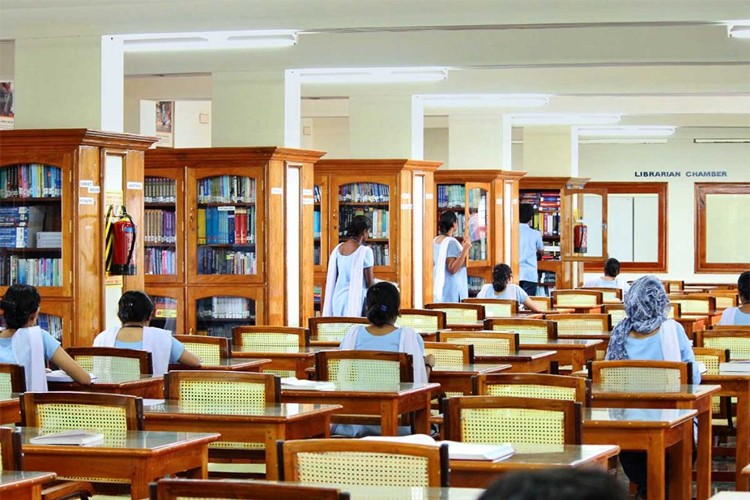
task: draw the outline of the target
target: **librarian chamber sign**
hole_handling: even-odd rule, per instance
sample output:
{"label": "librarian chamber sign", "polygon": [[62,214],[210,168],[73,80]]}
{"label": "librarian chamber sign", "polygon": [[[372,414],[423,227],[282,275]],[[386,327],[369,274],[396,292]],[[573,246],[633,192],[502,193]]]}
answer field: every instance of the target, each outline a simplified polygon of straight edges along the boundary
{"label": "librarian chamber sign", "polygon": [[634,171],[634,178],[645,179],[681,178],[698,178],[702,179],[723,178],[728,178],[728,171],[686,171],[688,172],[661,170],[655,171]]}

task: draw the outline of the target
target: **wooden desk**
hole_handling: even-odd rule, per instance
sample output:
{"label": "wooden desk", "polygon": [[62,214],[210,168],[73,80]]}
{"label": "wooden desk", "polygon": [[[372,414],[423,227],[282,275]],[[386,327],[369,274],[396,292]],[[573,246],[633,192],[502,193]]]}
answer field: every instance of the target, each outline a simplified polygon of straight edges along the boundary
{"label": "wooden desk", "polygon": [[144,408],[145,428],[149,431],[216,432],[221,434],[220,441],[265,443],[266,478],[271,479],[278,479],[278,461],[276,440],[301,439],[315,437],[329,438],[330,434],[330,415],[342,407],[337,405],[273,404],[262,407],[202,405],[186,404],[168,400],[164,403]]}
{"label": "wooden desk", "polygon": [[165,476],[180,472],[188,471],[192,477],[205,479],[207,475],[208,444],[220,438],[219,434],[136,431],[128,431],[119,438],[110,437],[101,445],[87,446],[34,445],[29,442],[31,438],[44,434],[43,430],[36,428],[22,428],[22,448],[24,456],[24,468],[30,470],[51,469],[60,477],[75,477],[125,479],[131,482],[131,498],[135,500],[149,497],[149,483]]}
{"label": "wooden desk", "polygon": [[698,441],[697,446],[698,454],[696,466],[697,500],[705,500],[710,496],[711,476],[711,443],[712,439],[711,418],[711,397],[717,394],[721,388],[715,385],[682,385],[679,392],[640,392],[636,391],[626,392],[606,390],[599,384],[592,384],[592,403],[593,407],[646,408],[659,408],[692,409],[697,410],[698,428]]}
{"label": "wooden desk", "polygon": [[21,419],[20,408],[20,400],[18,394],[12,394],[3,399],[0,399],[0,424],[20,423]]}
{"label": "wooden desk", "polygon": [[50,391],[77,391],[120,394],[131,395],[151,399],[164,399],[163,378],[151,375],[141,375],[136,378],[129,374],[125,374],[114,372],[105,373],[97,374],[97,378],[91,386],[82,385],[75,382],[48,382],[48,387]]}
{"label": "wooden desk", "polygon": [[[441,487],[378,486],[356,485],[333,483],[326,483],[325,487],[336,489],[343,493],[349,493],[352,500],[364,499],[373,500],[475,500],[484,493],[485,489],[477,488]],[[319,484],[294,482],[290,481],[253,481],[253,483],[266,484],[275,484],[309,486],[322,486]]]}
{"label": "wooden desk", "polygon": [[542,351],[519,349],[514,353],[506,355],[496,356],[475,356],[475,362],[482,364],[510,364],[511,368],[506,372],[513,373],[550,373],[550,364],[557,352],[552,350]]}
{"label": "wooden desk", "polygon": [[262,370],[293,371],[295,377],[301,379],[307,379],[306,369],[314,366],[315,358],[315,352],[324,348],[322,347],[306,347],[304,348],[294,347],[278,352],[265,352],[254,350],[246,350],[246,348],[234,346],[232,349],[233,358],[239,358],[243,359],[252,358],[260,358],[271,359],[270,363],[263,366]]}
{"label": "wooden desk", "polygon": [[691,316],[683,314],[681,317],[675,317],[674,320],[680,323],[683,327],[689,339],[694,340],[696,332],[706,330],[706,327],[709,322],[709,317],[701,315]]}
{"label": "wooden desk", "polygon": [[461,331],[476,331],[484,329],[484,322],[482,321],[472,323],[446,323],[446,329]]}
{"label": "wooden desk", "polygon": [[647,485],[649,499],[660,500],[665,499],[665,482],[666,466],[665,451],[669,452],[669,488],[670,498],[680,500],[691,497],[692,469],[692,439],[693,417],[698,413],[694,410],[618,408],[585,408],[583,416],[583,440],[585,444],[617,444],[622,450],[645,451],[647,455],[648,468]]}
{"label": "wooden desk", "polygon": [[603,344],[603,340],[583,339],[564,339],[540,341],[527,339],[520,335],[520,348],[526,350],[539,350],[543,351],[554,350],[556,353],[551,360],[557,362],[561,365],[572,365],[572,371],[585,369],[588,361],[596,359],[596,350]]}
{"label": "wooden desk", "polygon": [[437,383],[420,384],[408,383],[396,384],[392,387],[350,387],[339,384],[336,389],[323,391],[282,389],[282,402],[288,403],[329,404],[343,406],[341,413],[353,415],[380,415],[380,424],[382,428],[382,436],[397,436],[398,419],[399,415],[415,412],[414,428],[416,433],[430,434],[429,418],[432,393],[439,391],[440,387]]}
{"label": "wooden desk", "polygon": [[503,473],[520,470],[533,470],[553,468],[565,468],[594,467],[606,469],[610,459],[618,454],[620,450],[618,446],[612,445],[529,445],[529,450],[519,450],[517,445],[513,445],[517,449],[516,453],[504,460],[494,461],[450,460],[451,475],[450,480],[452,486],[482,488],[486,488]]}
{"label": "wooden desk", "polygon": [[750,374],[733,373],[729,374],[710,375],[704,374],[701,378],[701,384],[713,384],[722,386],[717,395],[737,398],[735,423],[736,429],[735,468],[736,491],[748,491],[750,487],[750,477],[743,475],[743,471],[750,463]]}
{"label": "wooden desk", "polygon": [[230,371],[253,372],[260,372],[262,368],[266,367],[271,363],[271,359],[266,358],[262,359],[230,358],[221,358],[218,363],[209,363],[203,364],[199,367],[195,368],[180,364],[169,364],[169,371],[178,370],[193,370]]}
{"label": "wooden desk", "polygon": [[42,485],[55,479],[56,475],[54,472],[45,472],[5,471],[0,473],[0,498],[32,500],[37,500],[42,498],[41,493]]}
{"label": "wooden desk", "polygon": [[472,377],[479,374],[486,374],[497,373],[511,369],[511,365],[507,364],[467,364],[459,366],[437,366],[431,371],[430,378],[430,382],[439,383],[444,393],[459,393],[465,395],[471,395],[473,391],[473,386]]}
{"label": "wooden desk", "polygon": [[563,311],[571,312],[577,314],[602,314],[604,304],[577,305],[573,305],[565,304],[560,307],[556,307],[553,309],[544,311],[545,314],[552,314],[556,313],[559,314]]}

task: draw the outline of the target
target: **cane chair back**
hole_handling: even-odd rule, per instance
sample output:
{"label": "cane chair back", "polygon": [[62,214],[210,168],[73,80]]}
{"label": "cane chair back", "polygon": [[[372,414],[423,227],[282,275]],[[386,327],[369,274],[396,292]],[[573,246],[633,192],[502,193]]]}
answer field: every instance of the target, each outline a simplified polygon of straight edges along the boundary
{"label": "cane chair back", "polygon": [[286,500],[292,499],[319,500],[349,500],[349,493],[341,493],[338,489],[322,487],[287,484],[273,482],[253,481],[209,480],[181,479],[162,479],[150,485],[150,500],[216,500],[239,499]]}
{"label": "cane chair back", "polygon": [[[307,330],[303,328],[280,326],[239,326],[233,328],[233,345],[245,351],[261,353],[296,352],[307,346]],[[296,377],[296,372],[292,370],[277,370],[261,368],[262,373],[270,373],[282,377]]]}
{"label": "cane chair back", "polygon": [[708,331],[696,332],[696,345],[699,347],[706,347],[716,349],[729,350],[732,360],[746,359],[750,359],[750,330],[737,328],[725,328]]}
{"label": "cane chair back", "polygon": [[370,323],[364,318],[360,317],[314,317],[308,319],[308,323],[310,334],[310,341],[311,345],[338,347],[345,336],[354,325],[366,325]]}
{"label": "cane chair back", "polygon": [[0,472],[15,470],[21,470],[21,451],[20,430],[9,427],[0,427]]}
{"label": "cane chair back", "polygon": [[446,367],[460,367],[467,364],[472,364],[474,361],[474,353],[472,345],[467,345],[444,342],[424,342],[425,355],[432,354],[435,359],[435,364],[434,369],[438,369]]}
{"label": "cane chair back", "polygon": [[750,325],[717,325],[719,324],[711,326],[711,331],[721,332],[722,331],[731,331],[750,332]]}
{"label": "cane chair back", "polygon": [[473,332],[442,332],[440,336],[441,342],[469,345],[473,345],[475,357],[505,356],[515,352],[518,348],[519,342],[519,338],[518,334],[514,333],[487,331],[475,331]]}
{"label": "cane chair back", "polygon": [[542,310],[552,310],[552,298],[548,296],[530,296],[529,298],[535,302]]}
{"label": "cane chair back", "polygon": [[[693,350],[696,362],[703,363],[706,369],[705,374],[710,375],[719,375],[720,363],[726,363],[730,358],[729,350],[716,349],[703,347],[694,347]],[[712,412],[716,418],[727,418],[721,406],[721,400],[725,398],[713,396],[712,399]]]}
{"label": "cane chair back", "polygon": [[518,301],[511,299],[474,298],[467,298],[462,300],[462,303],[477,304],[483,305],[485,309],[485,318],[500,318],[513,316],[517,314],[518,310]]}
{"label": "cane chair back", "polygon": [[455,303],[432,303],[430,304],[425,304],[424,308],[435,310],[444,311],[446,315],[446,326],[466,324],[475,324],[484,320],[485,316],[485,307],[479,304]]}
{"label": "cane chair back", "polygon": [[[333,381],[348,387],[390,387],[398,383],[413,382],[412,355],[398,352],[357,350],[326,350],[316,352],[315,359],[316,380]],[[423,362],[423,360],[416,360],[416,362]]]}
{"label": "cane chair back", "polygon": [[662,284],[664,288],[667,293],[681,293],[684,289],[684,281],[680,280],[661,280]]}
{"label": "cane chair back", "polygon": [[716,311],[716,298],[707,294],[670,294],[669,299],[671,303],[681,304],[681,312],[683,315],[698,314],[709,314]]}
{"label": "cane chair back", "polygon": [[542,374],[517,373],[519,374],[480,374],[473,377],[473,394],[494,396],[567,400],[578,402],[585,406],[590,406],[591,393],[590,380],[582,377]]}
{"label": "cane chair back", "polygon": [[[0,399],[9,399],[13,393],[21,393],[26,391],[25,375],[24,368],[20,365],[5,363],[0,363]],[[1,424],[7,422],[0,422]]]}
{"label": "cane chair back", "polygon": [[199,357],[203,365],[216,365],[220,363],[222,359],[231,358],[231,351],[229,339],[225,337],[208,336],[198,335],[176,335],[173,337],[184,345],[185,349]]}
{"label": "cane chair back", "polygon": [[621,303],[623,298],[623,290],[619,288],[595,287],[586,287],[585,290],[593,291],[597,291],[602,293],[602,297],[603,303]]}
{"label": "cane chair back", "polygon": [[552,291],[552,296],[553,302],[556,308],[594,306],[599,305],[603,303],[602,292],[586,289],[561,289]]}
{"label": "cane chair back", "polygon": [[476,443],[510,443],[519,452],[543,449],[548,446],[553,449],[561,449],[564,444],[581,444],[582,428],[581,403],[567,400],[509,397],[481,396],[459,396],[444,400],[446,425],[446,440]]}
{"label": "cane chair back", "polygon": [[692,375],[692,364],[683,362],[634,360],[620,360],[618,361],[595,361],[591,363],[591,377],[594,384],[601,384],[605,390],[619,392],[678,392],[681,385],[691,384]]}
{"label": "cane chair back", "polygon": [[715,298],[716,309],[721,310],[731,307],[735,307],[739,305],[739,298],[738,294],[736,290],[713,290],[708,293]]}
{"label": "cane chair back", "polygon": [[611,322],[609,314],[558,314],[553,316],[549,316],[557,325],[558,338],[586,338],[588,337],[599,338],[604,335],[608,335],[611,330]]}
{"label": "cane chair back", "polygon": [[557,339],[557,325],[554,321],[539,319],[513,318],[489,318],[484,321],[484,330],[503,331],[517,333],[520,339],[527,341],[544,342]]}
{"label": "cane chair back", "polygon": [[67,353],[86,371],[99,375],[113,373],[122,374],[137,379],[142,375],[149,375],[153,373],[152,356],[150,352],[136,349],[126,349],[111,347],[71,347],[66,349]]}
{"label": "cane chair back", "polygon": [[397,324],[402,327],[409,327],[420,333],[435,333],[446,328],[446,316],[445,312],[437,310],[421,309],[401,309]]}
{"label": "cane chair back", "polygon": [[627,317],[627,314],[625,310],[624,304],[604,304],[604,312],[610,316],[610,323],[613,328],[621,321]]}
{"label": "cane chair back", "polygon": [[278,443],[279,448],[280,478],[284,481],[311,483],[344,484],[375,486],[434,487],[448,486],[448,445],[439,446],[360,439],[306,439]]}

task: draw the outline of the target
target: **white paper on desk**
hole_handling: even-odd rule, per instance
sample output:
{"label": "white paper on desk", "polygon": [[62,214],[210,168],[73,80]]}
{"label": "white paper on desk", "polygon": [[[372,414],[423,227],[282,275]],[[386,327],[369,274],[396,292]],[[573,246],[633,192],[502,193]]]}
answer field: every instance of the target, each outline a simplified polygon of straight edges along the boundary
{"label": "white paper on desk", "polygon": [[160,405],[165,403],[165,399],[153,399],[143,398],[142,400],[143,408],[148,407]]}
{"label": "white paper on desk", "polygon": [[746,362],[732,361],[733,362],[720,363],[719,368],[719,374],[736,373],[741,373],[745,374],[750,373],[750,362]]}
{"label": "white paper on desk", "polygon": [[69,430],[66,431],[38,436],[30,439],[30,443],[42,445],[60,445],[89,446],[104,443],[104,434],[89,431],[79,430]]}
{"label": "white paper on desk", "polygon": [[[61,370],[55,370],[46,374],[47,381],[50,382],[75,382],[65,371]],[[93,383],[98,377],[93,373],[89,373],[89,374]]]}
{"label": "white paper on desk", "polygon": [[466,443],[451,441],[436,441],[431,437],[425,434],[416,434],[405,436],[370,436],[362,438],[366,440],[387,441],[402,443],[438,446],[444,444],[448,444],[449,459],[456,460],[487,460],[494,461],[502,459],[512,455],[515,451],[513,447],[508,443],[498,444],[488,444]]}
{"label": "white paper on desk", "polygon": [[306,390],[332,390],[336,388],[335,383],[326,381],[315,381],[299,379],[292,377],[281,378],[281,389]]}

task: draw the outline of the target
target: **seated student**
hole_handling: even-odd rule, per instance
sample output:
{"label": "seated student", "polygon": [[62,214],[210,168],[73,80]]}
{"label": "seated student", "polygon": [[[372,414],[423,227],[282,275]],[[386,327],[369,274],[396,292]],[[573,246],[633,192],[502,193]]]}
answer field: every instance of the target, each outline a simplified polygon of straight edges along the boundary
{"label": "seated student", "polygon": [[[345,336],[340,345],[341,350],[365,350],[399,352],[404,352],[412,355],[413,365],[413,382],[419,384],[428,382],[428,370],[434,366],[434,355],[424,355],[424,343],[422,338],[413,328],[396,326],[400,305],[400,292],[392,283],[383,281],[373,285],[368,289],[366,297],[366,316],[370,324],[353,326]],[[354,437],[380,434],[380,427],[369,425],[333,425],[332,433]],[[399,427],[399,434],[410,434],[410,427]]]}
{"label": "seated student", "polygon": [[39,314],[41,298],[35,286],[15,284],[8,288],[0,303],[7,329],[0,331],[0,363],[18,364],[24,367],[27,391],[47,392],[46,365],[47,361],[51,361],[80,384],[91,385],[91,376],[63,350],[60,343],[47,332],[36,325]]}
{"label": "seated student", "polygon": [[512,269],[506,264],[498,264],[493,267],[493,282],[483,286],[477,296],[477,298],[516,300],[519,305],[523,305],[528,309],[534,312],[543,312],[538,303],[530,299],[528,295],[521,287],[509,282],[512,280]]}
{"label": "seated student", "polygon": [[164,375],[168,371],[169,363],[178,363],[197,368],[201,363],[200,359],[194,354],[186,350],[182,343],[175,339],[168,330],[148,326],[154,311],[154,305],[150,297],[142,291],[126,291],[121,297],[118,303],[118,317],[122,323],[122,327],[112,327],[100,333],[94,340],[94,347],[113,347],[143,350],[152,353],[153,374],[157,376]]}
{"label": "seated student", "polygon": [[[693,370],[692,384],[699,384],[701,379],[698,365],[695,361],[692,345],[681,325],[668,317],[670,302],[662,283],[655,277],[649,275],[640,278],[634,282],[624,300],[625,309],[627,316],[615,326],[612,332],[606,355],[606,360],[621,360],[625,359],[667,361],[691,362]],[[620,461],[624,471],[637,487],[638,494],[645,499],[647,471],[646,457],[644,452],[620,452]]]}
{"label": "seated student", "polygon": [[721,325],[740,325],[745,326],[750,325],[750,271],[744,271],[739,277],[737,284],[740,306],[725,309],[718,324]]}
{"label": "seated student", "polygon": [[631,287],[623,280],[617,278],[620,272],[620,262],[614,258],[610,258],[605,262],[604,269],[604,276],[584,282],[584,288],[618,288],[623,290],[623,296]]}
{"label": "seated student", "polygon": [[507,473],[495,482],[480,496],[478,500],[599,500],[603,499],[614,500],[624,500],[628,497],[623,487],[611,476],[605,472],[594,469],[572,469],[525,470]]}

